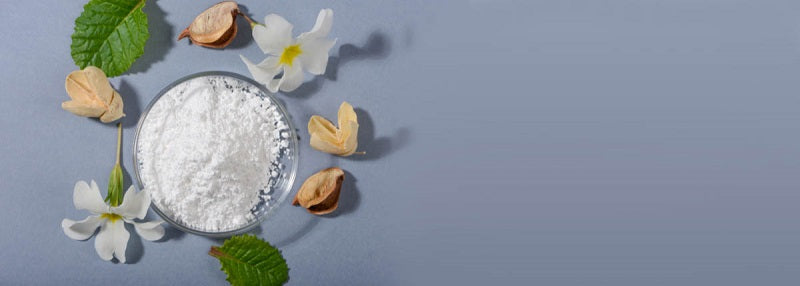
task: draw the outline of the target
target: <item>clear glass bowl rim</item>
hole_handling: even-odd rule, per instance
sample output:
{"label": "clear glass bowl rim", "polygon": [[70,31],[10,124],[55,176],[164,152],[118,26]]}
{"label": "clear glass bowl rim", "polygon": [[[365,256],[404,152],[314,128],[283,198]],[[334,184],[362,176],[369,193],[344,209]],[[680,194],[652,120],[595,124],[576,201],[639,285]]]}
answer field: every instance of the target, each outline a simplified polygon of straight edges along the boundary
{"label": "clear glass bowl rim", "polygon": [[181,224],[168,216],[159,209],[154,202],[151,202],[151,208],[165,221],[174,227],[185,232],[210,237],[228,237],[246,232],[258,226],[265,220],[273,215],[278,208],[285,200],[291,192],[293,185],[295,181],[299,163],[298,156],[299,155],[298,140],[294,126],[288,112],[284,106],[273,94],[269,92],[260,84],[251,79],[236,73],[224,71],[206,71],[192,74],[179,78],[166,86],[153,98],[141,114],[137,124],[134,137],[133,152],[133,156],[134,171],[137,182],[137,187],[141,190],[145,188],[140,177],[139,162],[137,156],[139,135],[143,124],[147,117],[151,109],[160,98],[167,92],[176,86],[186,81],[196,78],[208,76],[221,76],[232,77],[249,83],[260,89],[277,107],[279,111],[284,117],[288,127],[289,137],[289,156],[293,161],[291,168],[288,172],[286,179],[285,188],[275,202],[275,204],[265,211],[260,214],[255,220],[237,229],[218,232],[212,232],[195,229]]}

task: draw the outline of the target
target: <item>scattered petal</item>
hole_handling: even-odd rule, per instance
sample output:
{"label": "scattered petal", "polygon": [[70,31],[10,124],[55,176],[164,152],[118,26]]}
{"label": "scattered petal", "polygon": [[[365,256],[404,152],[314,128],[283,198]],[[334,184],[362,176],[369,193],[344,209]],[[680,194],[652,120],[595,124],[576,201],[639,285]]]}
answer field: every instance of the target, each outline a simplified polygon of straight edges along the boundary
{"label": "scattered petal", "polygon": [[96,229],[103,223],[104,219],[99,217],[100,216],[92,215],[81,221],[75,221],[68,219],[63,219],[61,225],[64,232],[69,238],[76,240],[85,240],[89,238],[94,234]]}
{"label": "scattered petal", "polygon": [[165,233],[165,228],[161,225],[164,221],[150,221],[152,222],[139,223],[133,222],[136,232],[144,239],[150,241],[154,241],[162,238]]}
{"label": "scattered petal", "polygon": [[75,186],[73,196],[73,201],[76,209],[80,210],[84,209],[96,214],[104,213],[108,211],[108,206],[104,202],[96,183],[93,179],[91,182],[91,187],[84,181],[78,181]]}
{"label": "scattered petal", "polygon": [[124,223],[121,219],[117,221],[112,223],[111,230],[112,230],[114,246],[114,256],[122,263],[126,263],[125,251],[126,253],[127,244],[130,236],[129,232],[125,228]]}
{"label": "scattered petal", "polygon": [[283,75],[277,83],[270,82],[268,89],[273,92],[277,92],[278,89],[285,92],[290,92],[295,90],[302,84],[304,80],[304,76],[301,63],[296,61],[292,66],[284,66],[284,71]]}
{"label": "scattered petal", "polygon": [[316,39],[323,38],[327,37],[332,27],[333,21],[333,13],[332,9],[322,9],[319,13],[314,26],[309,32],[302,33],[297,39]]}
{"label": "scattered petal", "polygon": [[102,259],[108,261],[115,256],[121,263],[125,263],[125,253],[130,234],[127,231],[124,226],[124,221],[120,220],[113,221],[108,219],[102,226],[95,240],[95,247],[98,254]]}
{"label": "scattered petal", "polygon": [[106,220],[102,225],[95,239],[95,248],[97,253],[101,259],[108,261],[112,259],[114,251],[113,236],[112,232],[110,229],[113,224],[111,221]]}
{"label": "scattered petal", "polygon": [[303,51],[298,57],[298,59],[311,74],[318,75],[324,74],[326,69],[329,57],[329,50],[336,44],[336,40],[320,39],[313,39],[301,43]]}
{"label": "scattered petal", "polygon": [[260,63],[256,65],[246,58],[240,55],[241,58],[246,65],[248,69],[253,77],[253,79],[262,84],[268,85],[281,70],[281,66],[278,64],[279,58],[277,57],[268,57]]}
{"label": "scattered petal", "polygon": [[146,189],[138,192],[136,192],[133,186],[130,186],[123,196],[122,204],[118,207],[112,208],[112,212],[129,219],[135,218],[142,219],[145,217],[151,202],[151,199]]}
{"label": "scattered petal", "polygon": [[280,16],[275,14],[268,14],[264,20],[264,25],[258,25],[254,26],[252,31],[253,37],[260,49],[265,53],[276,55],[279,55],[283,51],[285,47],[291,45],[293,41],[292,34],[293,25]]}

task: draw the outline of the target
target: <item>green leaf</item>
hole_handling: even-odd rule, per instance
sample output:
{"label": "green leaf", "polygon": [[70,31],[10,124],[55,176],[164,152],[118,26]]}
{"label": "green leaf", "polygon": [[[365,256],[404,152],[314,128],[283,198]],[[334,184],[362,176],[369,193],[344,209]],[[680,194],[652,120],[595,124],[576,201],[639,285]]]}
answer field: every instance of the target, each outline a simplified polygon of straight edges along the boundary
{"label": "green leaf", "polygon": [[212,247],[208,255],[218,258],[222,267],[221,270],[227,274],[227,281],[235,286],[242,285],[281,285],[289,280],[288,273],[289,269],[279,250],[275,248],[265,241],[251,235],[233,236],[226,240],[221,247]]}
{"label": "green leaf", "polygon": [[74,61],[81,69],[91,65],[101,68],[109,78],[117,76],[128,70],[135,60],[143,54],[145,43],[149,37],[147,17],[142,10],[146,0],[92,0],[85,5],[82,13],[75,21],[75,27],[72,35],[71,54]]}

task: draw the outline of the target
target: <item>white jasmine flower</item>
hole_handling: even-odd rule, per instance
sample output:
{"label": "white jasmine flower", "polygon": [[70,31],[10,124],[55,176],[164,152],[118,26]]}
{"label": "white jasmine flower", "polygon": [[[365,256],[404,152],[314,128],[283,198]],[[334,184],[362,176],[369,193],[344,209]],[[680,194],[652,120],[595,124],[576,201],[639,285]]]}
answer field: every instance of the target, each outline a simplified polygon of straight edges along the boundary
{"label": "white jasmine flower", "polygon": [[114,207],[107,205],[102,198],[96,182],[92,180],[91,187],[84,181],[78,181],[74,187],[73,201],[76,208],[87,210],[93,214],[81,221],[75,221],[68,219],[64,219],[61,224],[64,232],[69,238],[77,240],[86,240],[94,234],[96,229],[101,227],[95,239],[95,248],[99,256],[104,260],[111,260],[114,255],[121,263],[125,263],[125,251],[130,236],[125,227],[125,223],[133,224],[137,233],[144,239],[151,241],[160,239],[164,235],[165,231],[161,225],[162,221],[144,222],[135,222],[134,219],[143,219],[150,205],[151,199],[146,190],[135,192],[132,185],[125,194],[120,206]]}
{"label": "white jasmine flower", "polygon": [[[333,13],[332,9],[324,9],[319,12],[315,25],[310,31],[302,34],[296,38],[292,38],[292,25],[279,15],[271,14],[265,17],[263,25],[255,24],[252,30],[253,37],[261,50],[269,56],[259,64],[254,64],[242,55],[241,57],[255,80],[260,83],[266,85],[269,90],[274,93],[279,90],[287,92],[292,91],[299,87],[304,81],[304,69],[310,73],[316,75],[324,74],[327,66],[329,50],[335,45],[336,39],[331,40],[326,38],[332,27]],[[281,79],[274,77],[283,71]]]}

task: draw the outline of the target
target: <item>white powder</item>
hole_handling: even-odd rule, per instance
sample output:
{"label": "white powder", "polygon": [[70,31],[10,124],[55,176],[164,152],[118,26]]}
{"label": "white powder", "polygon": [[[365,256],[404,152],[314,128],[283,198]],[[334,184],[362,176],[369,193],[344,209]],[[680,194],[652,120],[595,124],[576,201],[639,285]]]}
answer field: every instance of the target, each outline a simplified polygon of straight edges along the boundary
{"label": "white powder", "polygon": [[155,204],[163,213],[182,224],[198,230],[214,232],[232,230],[244,226],[255,219],[253,212],[261,200],[270,200],[266,192],[274,184],[279,168],[276,161],[282,149],[287,147],[288,126],[274,104],[260,90],[249,83],[236,78],[224,76],[206,76],[189,80],[174,87],[163,95],[153,106],[147,115],[139,135],[137,159],[140,163],[140,176],[143,184],[149,191]]}

